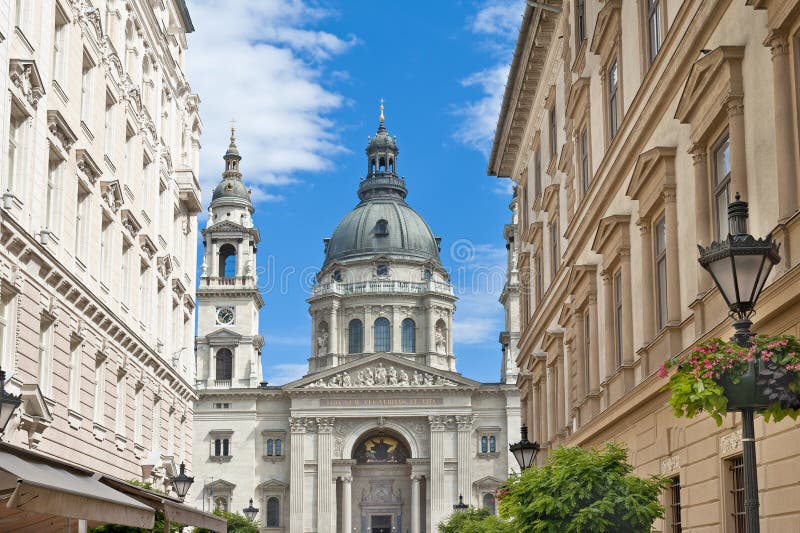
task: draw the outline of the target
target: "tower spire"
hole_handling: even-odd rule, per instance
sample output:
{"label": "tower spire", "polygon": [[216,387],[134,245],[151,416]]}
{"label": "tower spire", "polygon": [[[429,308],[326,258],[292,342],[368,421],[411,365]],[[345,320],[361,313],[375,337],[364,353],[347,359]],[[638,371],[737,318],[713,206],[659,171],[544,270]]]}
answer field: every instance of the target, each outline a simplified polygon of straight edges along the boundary
{"label": "tower spire", "polygon": [[384,100],[382,97],[380,100],[380,112],[379,121],[382,126],[385,120],[384,113]]}

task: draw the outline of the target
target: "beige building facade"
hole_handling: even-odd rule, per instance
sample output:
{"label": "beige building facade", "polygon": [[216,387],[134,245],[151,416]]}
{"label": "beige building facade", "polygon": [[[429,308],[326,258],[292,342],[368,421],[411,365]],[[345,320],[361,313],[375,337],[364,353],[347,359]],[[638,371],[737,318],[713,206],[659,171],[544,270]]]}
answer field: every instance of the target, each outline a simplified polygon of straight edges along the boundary
{"label": "beige building facade", "polygon": [[[757,307],[753,331],[768,334],[800,334],[800,223],[798,191],[798,113],[800,109],[800,4],[794,0],[694,1],[550,0],[525,9],[489,163],[488,174],[513,179],[517,187],[521,330],[518,359],[523,419],[545,451],[563,445],[597,446],[612,440],[627,444],[636,473],[668,475],[674,483],[663,495],[668,517],[654,526],[662,531],[743,532],[741,418],[730,413],[720,428],[705,414],[689,420],[674,418],[656,371],[668,358],[685,353],[699,340],[732,334],[724,302],[707,274],[697,264],[697,246],[727,235],[726,205],[737,192],[750,204],[750,232],[757,237],[771,232],[781,245],[782,262],[773,270]],[[768,424],[756,419],[762,532],[795,532],[800,526],[800,426],[791,420]]]}
{"label": "beige building facade", "polygon": [[195,304],[196,216],[201,206],[197,176],[200,126],[197,96],[192,93],[185,76],[186,33],[194,30],[184,1],[174,0],[160,2],[109,0],[20,0],[0,3],[0,61],[5,72],[0,78],[0,189],[3,194],[0,221],[0,366],[7,374],[7,390],[22,394],[23,402],[2,437],[5,442],[32,449],[117,478],[153,481],[159,487],[185,460],[191,473],[194,370],[193,335]]}

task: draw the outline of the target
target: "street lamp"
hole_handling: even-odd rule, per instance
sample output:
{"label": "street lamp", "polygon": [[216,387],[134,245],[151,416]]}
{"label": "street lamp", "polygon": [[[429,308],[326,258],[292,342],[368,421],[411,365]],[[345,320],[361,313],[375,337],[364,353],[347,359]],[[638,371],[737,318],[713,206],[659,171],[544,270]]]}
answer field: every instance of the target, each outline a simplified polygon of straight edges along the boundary
{"label": "street lamp", "polygon": [[536,442],[531,443],[527,437],[527,426],[523,424],[521,427],[521,441],[509,445],[509,449],[512,453],[517,461],[522,471],[526,470],[533,462],[541,446]]}
{"label": "street lamp", "polygon": [[459,501],[458,503],[453,505],[453,507],[454,511],[459,512],[466,510],[469,506],[463,502],[463,495],[459,494]]}
{"label": "street lamp", "polygon": [[243,509],[244,515],[252,522],[255,518],[259,510],[253,506],[253,501],[252,497],[249,501],[249,506]]}
{"label": "street lamp", "polygon": [[21,403],[21,395],[17,396],[10,393],[6,392],[4,387],[5,381],[5,371],[0,370],[0,433],[3,433],[14,412]]}
{"label": "street lamp", "polygon": [[175,492],[182,501],[184,499],[194,481],[194,477],[187,476],[185,473],[185,464],[181,462],[179,469],[179,474],[172,478],[172,485]]}
{"label": "street lamp", "polygon": [[[758,239],[747,233],[748,206],[737,193],[734,201],[728,205],[729,234],[725,240],[712,242],[706,249],[698,245],[700,265],[709,272],[729,308],[735,330],[732,340],[745,348],[751,345],[751,319],[755,305],[773,266],[780,261],[779,246],[769,234],[763,239]],[[758,405],[743,405],[733,408],[742,412],[742,438],[745,490],[744,501],[746,532],[759,533],[758,500],[758,489],[754,435],[754,413]]]}

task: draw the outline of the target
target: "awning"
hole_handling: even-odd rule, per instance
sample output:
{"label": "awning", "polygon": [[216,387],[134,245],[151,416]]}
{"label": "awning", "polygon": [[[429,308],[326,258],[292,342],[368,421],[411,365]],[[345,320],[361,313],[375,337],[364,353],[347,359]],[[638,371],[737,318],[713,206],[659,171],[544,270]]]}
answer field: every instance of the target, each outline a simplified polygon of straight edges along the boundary
{"label": "awning", "polygon": [[65,519],[82,519],[92,524],[110,523],[149,529],[154,526],[154,512],[152,508],[129,496],[110,487],[100,481],[101,475],[86,469],[56,460],[3,443],[0,447],[0,531],[24,530],[34,523],[40,523],[36,530],[64,529]]}
{"label": "awning", "polygon": [[165,513],[165,522],[204,528],[221,533],[227,533],[227,525],[226,520],[210,513],[206,513],[182,503],[171,497],[141,488],[111,476],[103,476],[102,481],[114,489],[129,495],[146,504]]}

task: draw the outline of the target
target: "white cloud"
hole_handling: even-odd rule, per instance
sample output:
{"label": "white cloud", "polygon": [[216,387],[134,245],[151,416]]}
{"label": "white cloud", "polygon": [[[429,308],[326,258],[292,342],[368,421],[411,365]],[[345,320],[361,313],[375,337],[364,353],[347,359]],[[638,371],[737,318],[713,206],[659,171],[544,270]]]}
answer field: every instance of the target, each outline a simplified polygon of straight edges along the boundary
{"label": "white cloud", "polygon": [[[506,265],[507,257],[505,248],[487,244],[473,245],[470,251],[461,255],[463,260],[455,265],[451,272],[454,289],[459,299],[457,303],[458,311],[454,314],[453,335],[454,344],[484,344],[494,342],[500,332],[504,327],[502,319],[502,308],[498,300],[506,280]],[[458,257],[459,250],[453,250],[453,256]]]}
{"label": "white cloud", "polygon": [[236,119],[237,143],[243,158],[242,167],[247,183],[254,187],[254,201],[277,201],[283,197],[272,189],[296,183],[295,173],[303,171],[319,171],[331,167],[331,156],[343,150],[329,114],[346,103],[342,96],[323,84],[326,60],[345,52],[358,41],[352,36],[342,37],[312,28],[314,23],[332,15],[329,11],[309,5],[301,0],[190,0],[190,10],[197,32],[189,35],[188,76],[192,89],[202,97],[200,111],[204,126],[200,179],[207,198],[209,189],[218,181],[222,168],[222,156],[228,144],[230,120]]}
{"label": "white cloud", "polygon": [[269,385],[282,385],[294,381],[303,377],[308,372],[308,366],[305,364],[290,364],[279,364],[268,367],[266,374]]}

